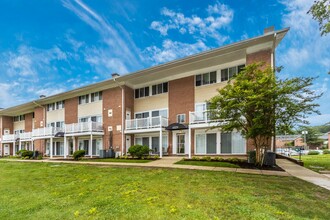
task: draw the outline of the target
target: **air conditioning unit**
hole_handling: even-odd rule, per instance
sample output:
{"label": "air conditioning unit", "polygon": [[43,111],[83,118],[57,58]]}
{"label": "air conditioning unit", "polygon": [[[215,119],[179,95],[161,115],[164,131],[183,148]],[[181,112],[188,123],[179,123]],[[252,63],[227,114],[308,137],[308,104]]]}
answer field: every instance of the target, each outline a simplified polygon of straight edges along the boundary
{"label": "air conditioning unit", "polygon": [[113,130],[112,126],[108,126],[108,130],[109,132],[112,131],[113,131]]}
{"label": "air conditioning unit", "polygon": [[10,129],[4,129],[4,135],[9,135],[10,133]]}
{"label": "air conditioning unit", "polygon": [[121,125],[117,125],[116,128],[117,131],[121,131],[122,127]]}

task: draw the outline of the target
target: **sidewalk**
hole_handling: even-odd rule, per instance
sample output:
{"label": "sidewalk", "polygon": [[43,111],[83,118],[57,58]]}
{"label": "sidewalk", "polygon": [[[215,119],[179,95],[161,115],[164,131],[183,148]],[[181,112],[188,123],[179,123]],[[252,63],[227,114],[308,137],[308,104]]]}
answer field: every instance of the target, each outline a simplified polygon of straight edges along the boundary
{"label": "sidewalk", "polygon": [[320,174],[301,166],[294,163],[285,159],[277,159],[276,161],[277,165],[283,169],[288,173],[293,176],[298,178],[309,182],[327,189],[330,190],[330,178],[325,175]]}
{"label": "sidewalk", "polygon": [[57,163],[74,164],[97,165],[107,166],[126,167],[134,167],[157,168],[162,168],[179,169],[196,170],[219,171],[235,172],[239,173],[252,174],[268,175],[281,176],[291,176],[286,172],[276,171],[264,170],[235,168],[221,167],[194,166],[192,165],[179,165],[175,163],[184,158],[182,157],[165,157],[161,159],[147,163],[133,163],[111,162],[87,162],[73,161],[53,160],[49,159],[45,160],[24,160],[16,159],[18,160],[10,159],[0,159],[2,160],[20,162],[29,162],[44,163],[42,162],[51,163]]}

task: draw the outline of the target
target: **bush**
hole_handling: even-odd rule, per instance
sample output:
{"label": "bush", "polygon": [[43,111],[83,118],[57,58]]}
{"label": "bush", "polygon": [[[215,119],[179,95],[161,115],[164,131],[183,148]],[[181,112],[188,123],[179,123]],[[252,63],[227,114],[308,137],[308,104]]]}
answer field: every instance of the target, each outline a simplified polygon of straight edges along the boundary
{"label": "bush", "polygon": [[309,150],[308,155],[319,155],[319,152],[317,151],[310,151]]}
{"label": "bush", "polygon": [[256,151],[255,150],[253,151],[249,151],[248,154],[248,163],[256,163]]}
{"label": "bush", "polygon": [[42,155],[38,155],[37,159],[40,160],[44,159],[43,158],[43,156]]}
{"label": "bush", "polygon": [[326,149],[324,151],[323,149],[323,154],[330,154],[330,150]]}
{"label": "bush", "polygon": [[209,156],[204,156],[202,159],[202,160],[207,161],[211,161],[211,157]]}
{"label": "bush", "polygon": [[73,156],[74,160],[78,160],[85,156],[85,152],[86,154],[85,150],[77,150],[79,151],[75,151],[73,154]]}
{"label": "bush", "polygon": [[140,159],[144,156],[147,155],[149,155],[149,147],[147,146],[138,145],[135,145],[131,146],[128,150],[128,152],[133,158],[136,157]]}
{"label": "bush", "polygon": [[33,151],[25,150],[19,150],[17,153],[17,155],[20,155],[22,159],[23,158],[28,159],[32,157],[33,157]]}

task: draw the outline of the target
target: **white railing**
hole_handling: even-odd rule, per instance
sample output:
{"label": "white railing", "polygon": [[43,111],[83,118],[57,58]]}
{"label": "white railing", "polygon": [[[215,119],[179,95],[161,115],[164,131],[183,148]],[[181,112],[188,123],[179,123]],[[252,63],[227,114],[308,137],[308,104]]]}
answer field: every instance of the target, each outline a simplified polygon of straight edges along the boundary
{"label": "white railing", "polygon": [[24,133],[20,133],[19,136],[20,140],[30,140],[32,137],[32,132],[26,132]]}
{"label": "white railing", "polygon": [[58,132],[63,131],[63,128],[46,127],[44,128],[33,129],[32,133],[32,137],[40,137],[53,136]]}
{"label": "white railing", "polygon": [[201,111],[199,112],[189,112],[189,120],[190,124],[191,124],[208,123],[217,121],[219,120],[216,120],[212,119],[210,111]]}
{"label": "white railing", "polygon": [[168,126],[168,119],[164,117],[160,116],[156,116],[158,117],[150,117],[146,118],[132,119],[126,120],[126,127],[125,125],[126,130],[136,130],[143,129],[158,128]]}
{"label": "white railing", "polygon": [[64,131],[66,134],[71,133],[75,133],[92,132],[103,132],[103,127],[101,122],[83,122],[79,123],[67,124],[65,125],[65,129]]}
{"label": "white railing", "polygon": [[8,134],[10,135],[6,134],[8,135],[3,135],[2,140],[3,141],[9,142],[13,142],[19,137],[17,135],[13,134]]}

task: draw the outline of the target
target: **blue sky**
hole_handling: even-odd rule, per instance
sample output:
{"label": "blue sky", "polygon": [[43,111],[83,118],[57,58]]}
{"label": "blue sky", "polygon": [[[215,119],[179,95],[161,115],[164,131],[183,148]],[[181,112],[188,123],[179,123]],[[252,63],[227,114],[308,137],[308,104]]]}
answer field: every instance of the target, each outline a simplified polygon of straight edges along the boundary
{"label": "blue sky", "polygon": [[262,34],[265,27],[274,25],[276,29],[290,27],[291,29],[278,48],[276,56],[278,66],[285,66],[280,77],[307,76],[319,76],[312,89],[325,93],[319,102],[322,115],[309,117],[313,125],[330,122],[330,75],[326,74],[330,71],[330,36],[320,37],[317,23],[306,13],[314,0],[262,0],[210,1],[191,0],[187,1],[179,0],[100,0],[96,1],[86,0],[50,0],[46,1],[34,0],[25,1],[11,0],[0,0],[0,107],[8,107],[36,99],[41,95],[51,95],[107,79],[114,72],[124,74],[200,52],[225,45]]}

